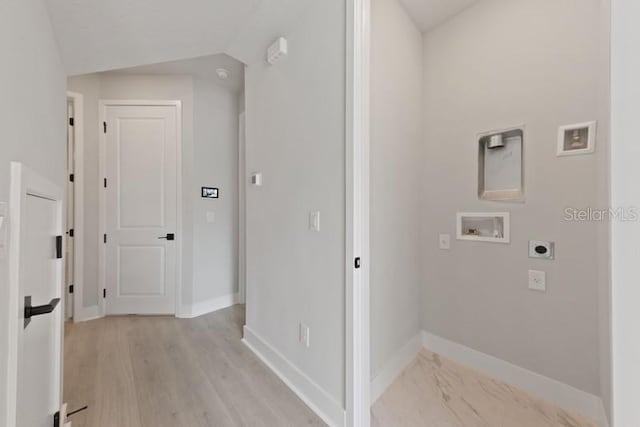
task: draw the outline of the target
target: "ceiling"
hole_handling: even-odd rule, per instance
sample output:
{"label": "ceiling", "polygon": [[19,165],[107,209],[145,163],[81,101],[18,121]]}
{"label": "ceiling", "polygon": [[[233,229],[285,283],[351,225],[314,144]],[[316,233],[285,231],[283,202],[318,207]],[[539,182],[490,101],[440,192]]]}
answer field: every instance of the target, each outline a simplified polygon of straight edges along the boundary
{"label": "ceiling", "polygon": [[[305,12],[312,0],[46,0],[52,23],[63,61],[68,75],[76,75],[225,53],[246,63],[264,58],[266,48],[278,37],[286,34]],[[428,31],[470,5],[477,0],[400,0],[423,31]]]}
{"label": "ceiling", "polygon": [[412,18],[423,32],[427,32],[473,4],[478,0],[400,0]]}
{"label": "ceiling", "polygon": [[45,0],[47,5],[62,58],[68,75],[76,75],[223,53],[227,53],[246,63],[263,57],[266,49],[278,36],[283,35],[295,24],[312,0]]}
{"label": "ceiling", "polygon": [[[145,65],[136,67],[120,69],[112,72],[113,73],[155,75],[153,74],[172,75],[191,75],[195,77],[213,82],[234,92],[240,92],[244,86],[244,64],[225,54],[218,54],[202,57],[168,62],[150,65]],[[225,80],[219,79],[216,73],[217,68],[223,68],[229,71],[229,77]]]}

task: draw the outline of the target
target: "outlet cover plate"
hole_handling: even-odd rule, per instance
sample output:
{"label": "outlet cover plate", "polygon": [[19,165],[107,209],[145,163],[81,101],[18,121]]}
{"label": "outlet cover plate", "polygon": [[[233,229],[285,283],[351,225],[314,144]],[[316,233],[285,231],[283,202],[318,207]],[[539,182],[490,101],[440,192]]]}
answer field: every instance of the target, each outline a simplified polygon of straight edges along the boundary
{"label": "outlet cover plate", "polygon": [[528,272],[528,285],[529,289],[542,292],[546,292],[546,274],[544,271],[530,270]]}

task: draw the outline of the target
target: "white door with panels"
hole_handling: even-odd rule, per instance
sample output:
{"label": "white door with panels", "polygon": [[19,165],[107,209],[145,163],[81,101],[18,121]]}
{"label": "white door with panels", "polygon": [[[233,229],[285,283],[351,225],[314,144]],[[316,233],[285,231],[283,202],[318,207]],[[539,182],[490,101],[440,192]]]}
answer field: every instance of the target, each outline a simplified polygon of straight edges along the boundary
{"label": "white door with panels", "polygon": [[171,102],[164,105],[117,105],[104,103],[103,141],[104,187],[104,230],[105,262],[104,266],[106,314],[174,314],[177,273],[178,240],[178,175],[180,156],[180,102]]}
{"label": "white door with panels", "polygon": [[63,227],[63,190],[19,163],[11,163],[9,271],[10,279],[8,297],[9,302],[8,379],[6,386],[7,404],[7,418],[0,425],[24,427],[51,427],[61,408],[63,333],[63,254],[64,250]]}

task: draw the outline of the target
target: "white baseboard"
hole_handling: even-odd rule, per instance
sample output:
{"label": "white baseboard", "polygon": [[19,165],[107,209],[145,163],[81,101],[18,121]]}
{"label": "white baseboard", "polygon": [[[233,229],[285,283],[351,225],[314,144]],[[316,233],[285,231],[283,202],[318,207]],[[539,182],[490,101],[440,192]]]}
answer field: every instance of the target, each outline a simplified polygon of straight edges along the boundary
{"label": "white baseboard", "polygon": [[599,397],[583,391],[566,384],[533,372],[505,361],[424,331],[422,332],[423,346],[432,351],[463,365],[467,366],[551,403],[555,404],[567,410],[589,417],[604,427],[608,425],[602,401]]}
{"label": "white baseboard", "polygon": [[344,427],[346,423],[345,412],[341,403],[336,400],[264,340],[248,327],[244,325],[244,335],[243,342],[302,400],[326,423],[332,427]]}
{"label": "white baseboard", "polygon": [[179,317],[184,318],[194,318],[220,310],[234,305],[239,303],[239,297],[238,292],[234,294],[232,294],[214,298],[196,303],[188,307],[184,307]]}
{"label": "white baseboard", "polygon": [[391,359],[386,363],[382,369],[371,382],[371,404],[373,405],[384,392],[400,375],[416,357],[423,346],[421,333],[419,333],[393,355]]}
{"label": "white baseboard", "polygon": [[100,313],[100,309],[98,305],[95,306],[74,308],[73,322],[75,323],[88,321],[98,319],[104,316]]}

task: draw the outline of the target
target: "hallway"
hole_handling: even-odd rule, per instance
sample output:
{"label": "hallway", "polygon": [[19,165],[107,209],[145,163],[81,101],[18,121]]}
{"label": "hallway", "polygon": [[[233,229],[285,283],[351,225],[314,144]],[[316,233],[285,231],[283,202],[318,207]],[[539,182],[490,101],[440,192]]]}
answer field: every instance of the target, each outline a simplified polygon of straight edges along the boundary
{"label": "hallway", "polygon": [[88,409],[71,417],[74,427],[151,426],[156,427],[237,426],[320,426],[325,424],[241,342],[241,332],[244,321],[244,306],[237,305],[205,316],[192,319],[178,319],[170,317],[109,317],[84,323],[66,325],[64,401],[68,402],[70,412],[88,404]]}

